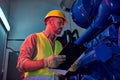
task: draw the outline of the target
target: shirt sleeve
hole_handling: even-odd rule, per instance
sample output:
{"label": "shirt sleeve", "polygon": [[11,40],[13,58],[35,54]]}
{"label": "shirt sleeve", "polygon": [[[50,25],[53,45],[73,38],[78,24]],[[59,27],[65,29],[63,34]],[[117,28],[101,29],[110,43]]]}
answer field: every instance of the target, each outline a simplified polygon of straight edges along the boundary
{"label": "shirt sleeve", "polygon": [[36,44],[37,40],[37,35],[36,34],[32,34],[28,36],[22,44],[20,48],[20,53],[18,57],[17,67],[19,71],[25,71],[23,69],[23,65],[25,61],[29,60],[33,60],[31,59],[36,55],[37,51],[36,53],[37,49],[36,46],[37,48]]}

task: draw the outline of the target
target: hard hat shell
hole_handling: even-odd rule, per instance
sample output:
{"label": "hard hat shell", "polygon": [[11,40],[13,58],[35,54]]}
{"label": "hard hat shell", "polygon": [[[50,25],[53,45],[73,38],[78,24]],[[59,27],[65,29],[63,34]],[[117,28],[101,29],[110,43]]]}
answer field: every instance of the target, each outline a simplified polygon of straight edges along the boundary
{"label": "hard hat shell", "polygon": [[44,22],[47,18],[54,16],[52,17],[58,17],[63,18],[64,22],[64,24],[67,24],[67,21],[63,12],[59,10],[52,10],[48,12],[44,18]]}

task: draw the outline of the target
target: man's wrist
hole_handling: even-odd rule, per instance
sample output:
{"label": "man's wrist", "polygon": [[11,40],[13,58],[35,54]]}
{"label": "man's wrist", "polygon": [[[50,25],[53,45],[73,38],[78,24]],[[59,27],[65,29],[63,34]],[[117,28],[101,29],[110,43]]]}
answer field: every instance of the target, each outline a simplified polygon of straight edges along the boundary
{"label": "man's wrist", "polygon": [[48,59],[43,59],[44,65],[44,67],[48,67],[47,60]]}

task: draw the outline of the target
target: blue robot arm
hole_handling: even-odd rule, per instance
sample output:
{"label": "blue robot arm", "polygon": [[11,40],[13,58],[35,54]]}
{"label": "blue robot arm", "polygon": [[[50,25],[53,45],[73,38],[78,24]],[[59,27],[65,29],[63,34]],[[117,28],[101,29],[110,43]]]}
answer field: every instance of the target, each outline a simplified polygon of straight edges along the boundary
{"label": "blue robot arm", "polygon": [[[77,0],[75,4],[74,2],[74,5],[73,5],[71,10],[73,18],[73,21],[78,24],[78,25],[83,27],[83,28],[87,28],[86,31],[82,34],[84,35],[79,36],[81,37],[79,38],[73,43],[80,46],[82,45],[86,46],[86,44],[87,44],[92,40],[98,35],[106,29],[111,22],[112,24],[112,20],[111,16],[114,15],[118,15],[116,16],[120,15],[120,1],[118,0],[99,0],[97,3],[97,0],[90,0],[91,2],[93,1],[95,5],[96,4],[100,4],[93,7],[98,7],[94,9],[93,8],[93,12],[95,12],[97,13],[91,16],[94,16],[94,19],[89,21],[91,21],[92,21],[91,24],[87,21],[90,20],[85,18],[89,18],[89,14],[87,14],[88,10],[87,12],[89,5],[88,7],[83,5],[85,5],[85,2],[82,0]],[[107,55],[102,55],[102,54],[98,56],[107,56],[103,59],[108,58],[106,59],[110,58],[111,54],[111,53]],[[88,25],[89,25],[88,28],[85,26]],[[90,1],[88,4],[86,3],[87,5],[90,4]],[[76,11],[80,13],[75,13]]]}
{"label": "blue robot arm", "polygon": [[[109,23],[110,25],[113,21],[114,20],[110,17],[117,16],[119,16],[120,18],[120,0],[89,0],[77,0],[73,5],[71,9],[73,20],[77,25],[81,27],[86,29],[86,31],[73,43],[79,46],[85,46],[90,42],[97,36],[102,32],[109,27]],[[115,78],[119,78],[117,73],[119,73],[119,57],[116,57],[111,60],[110,59],[112,55],[112,53],[110,49],[105,45],[104,44],[100,44],[95,47],[95,48],[91,50],[93,51],[87,52],[88,49],[85,50],[83,54],[85,54],[80,58],[79,63],[79,68],[84,68],[90,64],[92,64],[92,67],[97,66],[97,70],[96,68],[94,68],[91,70],[91,68],[87,69],[89,72],[89,70],[93,71],[91,72],[96,75],[100,78],[102,79],[104,78],[100,76],[102,76],[107,77],[105,76],[110,77],[108,76],[112,75],[112,78],[108,79],[109,80],[113,80],[113,77]],[[90,9],[88,8],[91,6],[86,6],[84,5],[88,5],[92,4],[89,2],[94,2],[94,4],[98,4],[92,7],[97,7],[93,9],[91,15],[91,16],[95,17],[91,20],[89,20],[89,13]],[[99,60],[102,60],[96,65],[91,63]],[[115,75],[113,71],[111,75],[111,72],[108,71],[111,70],[115,70],[116,68]],[[103,73],[101,73],[101,68],[105,68],[104,69]],[[105,61],[108,60],[109,58],[110,62]],[[81,69],[80,70],[76,70],[79,71],[81,74]],[[98,76],[96,73],[97,71],[99,74]],[[104,65],[104,63],[100,63],[102,62],[101,61],[106,63]],[[86,2],[84,1],[88,1],[88,3]],[[92,13],[97,12],[94,14]],[[114,63],[118,63],[116,64],[115,64]],[[102,66],[100,65],[102,64]],[[113,64],[115,65],[113,66]],[[119,48],[118,49],[119,51]]]}

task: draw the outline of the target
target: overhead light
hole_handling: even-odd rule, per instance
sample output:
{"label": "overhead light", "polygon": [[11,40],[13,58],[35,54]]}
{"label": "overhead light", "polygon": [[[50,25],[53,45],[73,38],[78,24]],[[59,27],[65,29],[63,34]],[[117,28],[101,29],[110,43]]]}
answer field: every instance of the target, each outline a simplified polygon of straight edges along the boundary
{"label": "overhead light", "polygon": [[10,26],[3,12],[1,6],[0,9],[0,17],[3,22],[3,23],[5,26],[8,32],[9,30],[10,32]]}

